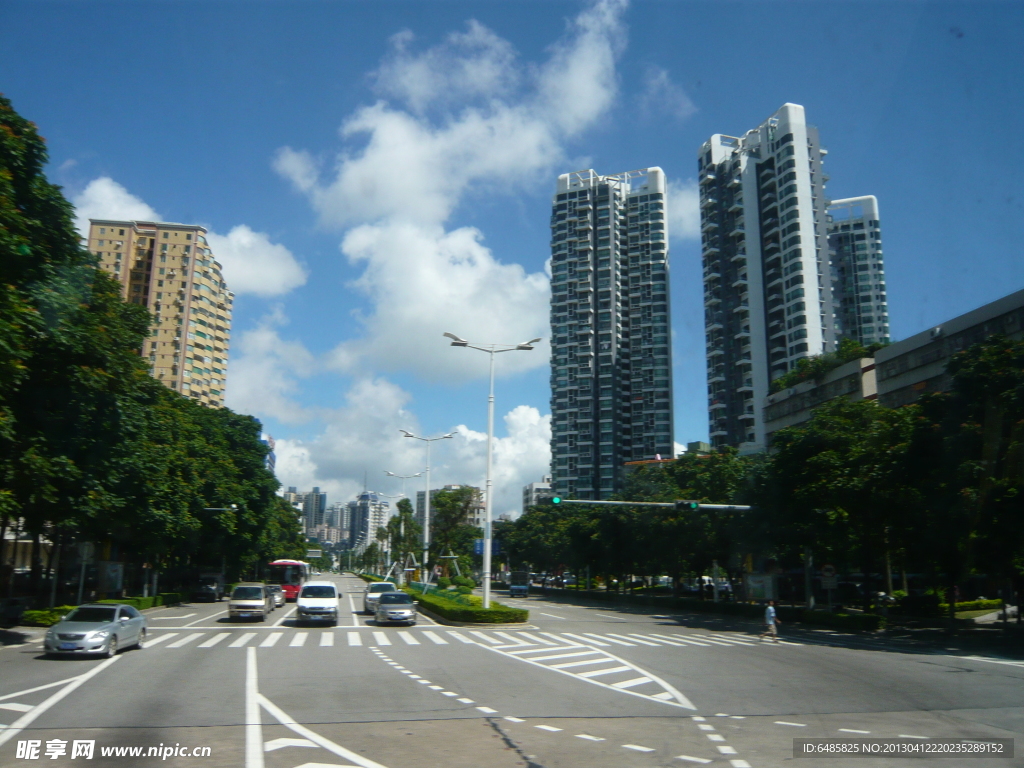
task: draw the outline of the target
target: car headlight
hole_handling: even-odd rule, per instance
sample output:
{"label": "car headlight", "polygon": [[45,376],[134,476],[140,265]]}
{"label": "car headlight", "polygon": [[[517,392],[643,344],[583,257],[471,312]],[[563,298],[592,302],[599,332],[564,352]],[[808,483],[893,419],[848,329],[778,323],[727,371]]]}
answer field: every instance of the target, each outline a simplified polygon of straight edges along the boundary
{"label": "car headlight", "polygon": [[109,634],[109,630],[98,630],[90,633],[90,639],[94,639],[94,640],[106,638]]}

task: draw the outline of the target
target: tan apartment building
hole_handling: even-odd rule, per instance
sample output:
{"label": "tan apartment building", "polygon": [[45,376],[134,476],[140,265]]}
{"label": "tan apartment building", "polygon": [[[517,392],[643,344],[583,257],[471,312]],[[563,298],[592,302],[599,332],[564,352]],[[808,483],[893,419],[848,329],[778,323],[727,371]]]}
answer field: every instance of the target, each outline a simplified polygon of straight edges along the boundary
{"label": "tan apartment building", "polygon": [[87,248],[100,258],[100,268],[116,277],[122,285],[122,295],[128,302],[145,306],[153,317],[150,335],[140,353],[149,363],[151,374],[170,388],[205,405],[222,408],[224,402],[233,300],[233,295],[227,288],[221,269],[206,240],[206,229],[199,226],[164,222],[91,220]]}

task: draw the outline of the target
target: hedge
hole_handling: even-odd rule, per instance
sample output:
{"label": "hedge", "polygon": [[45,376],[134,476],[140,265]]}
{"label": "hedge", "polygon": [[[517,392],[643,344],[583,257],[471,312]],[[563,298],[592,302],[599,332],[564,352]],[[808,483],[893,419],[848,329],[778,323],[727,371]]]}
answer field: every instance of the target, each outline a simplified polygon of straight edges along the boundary
{"label": "hedge", "polygon": [[527,610],[508,607],[494,602],[490,609],[467,605],[447,599],[435,593],[424,594],[414,589],[405,590],[431,611],[448,620],[472,623],[493,624],[516,623],[527,622],[529,613]]}
{"label": "hedge", "polygon": [[[151,597],[130,597],[118,599],[107,599],[97,601],[93,604],[127,604],[141,610],[163,605],[180,605],[188,596],[181,593],[162,593]],[[49,627],[60,621],[62,617],[78,606],[72,605],[63,605],[51,609],[27,610],[23,612],[20,622],[22,626],[32,626]]]}
{"label": "hedge", "polygon": [[127,604],[141,610],[159,606],[174,606],[188,601],[188,595],[183,593],[161,593],[155,596],[145,597],[128,597],[117,599],[107,599],[96,601],[99,604]]}
{"label": "hedge", "polygon": [[62,617],[78,606],[66,605],[64,606],[58,606],[51,609],[31,610],[27,610],[23,612],[20,623],[25,626],[37,626],[48,627],[60,621]]}

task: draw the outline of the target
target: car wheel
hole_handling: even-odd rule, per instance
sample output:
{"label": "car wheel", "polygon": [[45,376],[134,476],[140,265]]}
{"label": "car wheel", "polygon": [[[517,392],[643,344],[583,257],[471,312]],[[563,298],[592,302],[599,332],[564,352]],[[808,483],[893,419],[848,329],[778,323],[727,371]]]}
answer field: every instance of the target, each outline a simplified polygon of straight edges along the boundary
{"label": "car wheel", "polygon": [[141,649],[145,646],[142,644],[146,641],[147,631],[145,628],[142,628],[139,633],[135,647]]}
{"label": "car wheel", "polygon": [[106,647],[102,655],[107,658],[112,658],[118,653],[118,643],[116,635],[112,635],[109,639]]}

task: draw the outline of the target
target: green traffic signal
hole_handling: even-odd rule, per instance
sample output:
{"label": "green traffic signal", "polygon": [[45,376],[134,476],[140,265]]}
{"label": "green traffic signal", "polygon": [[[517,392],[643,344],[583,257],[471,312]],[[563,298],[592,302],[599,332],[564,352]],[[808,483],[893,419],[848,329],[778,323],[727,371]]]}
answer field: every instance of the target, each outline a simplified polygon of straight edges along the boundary
{"label": "green traffic signal", "polygon": [[675,504],[676,511],[697,511],[700,506],[699,501],[683,500],[684,501],[677,500]]}
{"label": "green traffic signal", "polygon": [[551,503],[556,505],[561,503],[562,499],[560,497],[556,496],[551,498]]}

